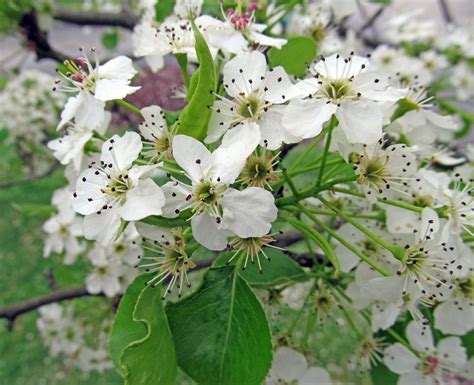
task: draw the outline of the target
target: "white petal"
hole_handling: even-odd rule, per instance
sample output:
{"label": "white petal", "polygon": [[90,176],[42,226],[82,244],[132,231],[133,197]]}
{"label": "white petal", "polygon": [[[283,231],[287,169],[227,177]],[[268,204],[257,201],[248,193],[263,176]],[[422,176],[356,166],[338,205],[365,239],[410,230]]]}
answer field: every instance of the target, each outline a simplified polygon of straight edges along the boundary
{"label": "white petal", "polygon": [[228,189],[221,200],[221,204],[224,210],[223,221],[226,227],[242,238],[253,237],[259,237],[267,234],[270,230],[273,222],[277,216],[277,209],[275,205],[273,195],[269,192],[261,188],[254,187],[250,187],[242,191],[232,189]]}
{"label": "white petal", "polygon": [[191,221],[192,232],[195,240],[205,247],[210,250],[224,250],[227,246],[227,237],[231,235],[228,231],[220,229],[217,224],[215,218],[205,213],[198,215],[194,216]]}
{"label": "white petal", "polygon": [[358,75],[361,71],[364,65],[366,69],[369,63],[367,59],[362,57],[354,56],[350,57],[351,62],[346,64],[344,58],[336,54],[334,54],[320,61],[314,67],[315,71],[327,78],[332,79],[340,79],[349,78]]}
{"label": "white petal", "polygon": [[86,128],[92,131],[93,129],[99,130],[103,126],[109,123],[107,115],[105,111],[105,103],[102,101],[97,99],[89,93],[85,93],[83,99],[82,103],[79,105],[75,114],[75,123],[78,128]]}
{"label": "white petal", "polygon": [[152,71],[152,72],[156,73],[159,70],[164,67],[164,55],[160,53],[156,53],[158,54],[149,55],[145,56],[145,60],[148,65]]}
{"label": "white petal", "polygon": [[452,130],[457,130],[459,127],[459,125],[452,115],[448,115],[444,116],[429,110],[423,110],[424,117],[429,121],[435,125],[441,128]]}
{"label": "white petal", "polygon": [[101,160],[106,164],[110,164],[114,165],[117,171],[124,171],[129,169],[137,158],[142,148],[142,144],[140,136],[138,133],[129,131],[125,133],[122,137],[115,135],[104,143],[102,147]]}
{"label": "white petal", "polygon": [[211,158],[211,154],[203,144],[197,140],[191,137],[183,135],[176,135],[173,140],[173,154],[174,158],[180,167],[183,168],[188,175],[194,182],[199,183],[203,176],[207,175],[211,167],[212,162]]}
{"label": "white petal", "polygon": [[420,385],[437,385],[437,381],[435,380],[431,377],[426,375],[426,376],[422,373],[418,371],[417,371],[410,373],[401,375],[398,380],[397,385],[415,385],[413,384]]}
{"label": "white petal", "polygon": [[241,52],[234,58],[224,65],[223,72],[224,86],[227,93],[233,97],[237,97],[242,93],[248,96],[254,91],[260,88],[266,71],[266,60],[264,55],[258,51],[254,51],[252,52]]}
{"label": "white petal", "polygon": [[159,186],[152,180],[148,178],[149,179],[139,180],[138,184],[127,192],[125,204],[118,209],[121,216],[124,220],[129,221],[139,220],[151,215],[160,215],[162,212],[162,208],[165,203],[165,198],[163,193]]}
{"label": "white petal", "polygon": [[383,114],[380,108],[375,102],[363,101],[344,101],[337,110],[336,113],[339,123],[339,127],[343,130],[349,142],[352,143],[372,144],[378,141],[382,134],[382,128]]}
{"label": "white petal", "polygon": [[385,209],[386,217],[386,225],[389,232],[395,234],[412,234],[414,229],[418,229],[420,221],[419,214],[408,210],[393,206],[386,205]]}
{"label": "white petal", "polygon": [[459,300],[457,305],[454,300],[449,300],[438,305],[434,311],[435,327],[446,334],[463,335],[465,334],[474,328],[474,309],[467,300]]}
{"label": "white petal", "polygon": [[439,229],[440,225],[440,221],[438,215],[434,210],[429,207],[425,207],[422,211],[421,216],[421,225],[419,234],[422,239],[426,237],[436,233]]}
{"label": "white petal", "polygon": [[[282,124],[282,120],[283,116],[281,111],[280,106],[274,106],[269,108],[267,112],[263,113],[261,118],[259,122],[261,137],[260,144],[261,146],[270,150],[275,150],[280,147],[284,139],[284,134],[285,130]],[[292,136],[287,142],[289,143],[294,141]],[[299,141],[298,137],[295,141]]]}
{"label": "white petal", "polygon": [[279,49],[287,43],[286,39],[272,37],[256,32],[252,31],[249,35],[250,40],[264,46],[268,46],[275,47]]}
{"label": "white petal", "polygon": [[411,346],[418,351],[424,353],[429,353],[434,351],[434,346],[432,333],[430,327],[424,327],[415,321],[411,321],[406,329],[406,336]]}
{"label": "white petal", "polygon": [[451,367],[452,366],[459,369],[463,367],[467,362],[466,349],[462,346],[462,342],[460,338],[456,337],[449,337],[443,339],[438,343],[437,350],[437,357],[444,362],[449,362]]}
{"label": "white petal", "polygon": [[101,212],[101,214],[95,214],[87,215],[84,219],[83,225],[84,235],[85,238],[91,240],[95,240],[99,243],[105,246],[109,245],[115,239],[121,223],[120,216],[116,209],[108,209]]}
{"label": "white petal", "polygon": [[266,72],[264,81],[262,86],[264,90],[263,99],[272,103],[277,104],[284,103],[297,96],[303,96],[303,91],[291,83],[289,78],[283,67],[278,66],[272,70]]}
{"label": "white petal", "polygon": [[152,225],[141,222],[136,222],[135,225],[138,232],[141,236],[160,242],[167,241],[174,245],[174,238],[172,234],[168,228]]}
{"label": "white petal", "polygon": [[395,303],[401,298],[402,294],[404,279],[398,276],[392,276],[390,277],[376,278],[369,281],[364,285],[362,290],[363,294],[375,300]]}
{"label": "white petal", "polygon": [[[212,143],[220,139],[228,129],[231,123],[238,115],[235,111],[235,104],[230,104],[230,101],[217,100],[213,106],[213,110],[208,126],[208,132],[204,143]],[[232,105],[234,110],[231,111]]]}
{"label": "white petal", "polygon": [[380,329],[384,330],[388,328],[393,325],[400,314],[401,308],[395,304],[390,303],[378,304],[372,307],[372,315],[371,319],[372,331],[376,332]]}
{"label": "white petal", "polygon": [[164,194],[166,202],[162,209],[162,216],[168,218],[174,218],[178,216],[180,212],[193,206],[193,201],[191,191],[185,188],[181,185],[177,183],[173,182],[169,182],[162,186],[162,190]]}
{"label": "white petal", "polygon": [[416,355],[401,344],[400,343],[396,343],[390,346],[385,350],[383,362],[392,372],[399,374],[406,374],[411,373],[415,371],[417,365],[420,361]]}
{"label": "white petal", "polygon": [[147,107],[141,109],[141,113],[144,119],[144,122],[140,123],[139,128],[140,132],[144,138],[150,141],[155,141],[161,134],[166,126],[166,122],[163,117],[163,110],[158,106],[155,105]]}
{"label": "white petal", "polygon": [[283,125],[288,135],[302,139],[314,137],[321,133],[324,123],[330,119],[333,113],[337,110],[337,106],[331,103],[327,104],[325,101],[312,99],[304,100],[295,99],[291,101],[283,112]]}
{"label": "white petal", "polygon": [[133,87],[128,85],[129,82],[127,80],[119,79],[100,79],[96,82],[95,95],[96,99],[103,101],[107,101],[117,99],[123,99],[129,94],[136,92],[136,91],[142,87]]}
{"label": "white petal", "polygon": [[299,378],[298,385],[332,385],[332,382],[328,372],[324,369],[319,367],[311,367],[305,372],[303,376]]}
{"label": "white petal", "polygon": [[102,173],[96,174],[96,170],[87,168],[82,172],[77,181],[75,194],[72,203],[73,209],[80,214],[86,215],[94,213],[101,210],[102,206],[110,201],[111,198],[105,194],[101,192],[101,188],[107,186],[108,180]]}
{"label": "white petal", "polygon": [[276,378],[281,379],[287,382],[291,382],[299,379],[306,371],[308,366],[305,357],[300,353],[290,348],[282,347],[277,350],[274,355],[273,362],[271,377],[275,376]]}
{"label": "white petal", "polygon": [[83,102],[86,94],[85,92],[80,92],[77,96],[69,97],[67,101],[61,114],[61,119],[57,127],[58,130],[62,128],[65,124],[72,120],[76,114],[77,110]]}
{"label": "white petal", "polygon": [[130,80],[137,72],[133,66],[133,62],[130,58],[123,56],[119,56],[112,59],[107,62],[99,67],[99,76],[104,75],[107,77],[112,78]]}

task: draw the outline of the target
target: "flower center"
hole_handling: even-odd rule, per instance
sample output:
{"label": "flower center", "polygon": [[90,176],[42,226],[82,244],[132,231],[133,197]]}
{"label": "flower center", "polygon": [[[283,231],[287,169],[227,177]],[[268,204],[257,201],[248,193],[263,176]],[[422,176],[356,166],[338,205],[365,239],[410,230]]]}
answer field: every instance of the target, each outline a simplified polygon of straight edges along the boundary
{"label": "flower center", "polygon": [[110,196],[115,199],[118,199],[119,203],[124,203],[125,197],[126,197],[126,193],[132,186],[132,182],[129,178],[128,174],[122,173],[114,176],[110,176],[109,182],[105,187],[101,189],[101,192]]}
{"label": "flower center", "polygon": [[353,90],[349,79],[338,79],[334,80],[323,78],[323,83],[321,89],[322,94],[328,99],[332,101],[333,103],[338,104],[343,100],[348,98],[352,98],[356,95]]}
{"label": "flower center", "polygon": [[219,202],[220,199],[226,190],[227,186],[221,183],[216,184],[209,180],[205,180],[200,183],[194,186],[193,187],[193,196],[196,203],[193,209],[194,213],[200,213],[204,211],[211,212],[214,216],[218,218],[220,217]]}
{"label": "flower center", "polygon": [[437,368],[439,364],[439,361],[437,357],[433,356],[428,356],[425,361],[420,364],[421,365],[420,370],[425,374],[429,375],[433,375],[436,371]]}
{"label": "flower center", "polygon": [[270,155],[253,155],[248,158],[244,167],[238,179],[238,181],[250,186],[259,187],[267,187],[271,188],[270,184],[278,182],[279,178],[274,168],[278,161],[277,156],[273,157]]}
{"label": "flower center", "polygon": [[357,183],[367,185],[371,187],[377,186],[385,184],[385,180],[386,172],[385,168],[386,162],[386,158],[378,156],[371,159],[364,156],[359,155],[356,164],[358,163],[358,167],[359,175],[357,179]]}
{"label": "flower center", "polygon": [[240,116],[246,119],[259,120],[260,116],[263,109],[263,104],[260,98],[253,94],[247,97],[243,97],[239,103],[237,111]]}

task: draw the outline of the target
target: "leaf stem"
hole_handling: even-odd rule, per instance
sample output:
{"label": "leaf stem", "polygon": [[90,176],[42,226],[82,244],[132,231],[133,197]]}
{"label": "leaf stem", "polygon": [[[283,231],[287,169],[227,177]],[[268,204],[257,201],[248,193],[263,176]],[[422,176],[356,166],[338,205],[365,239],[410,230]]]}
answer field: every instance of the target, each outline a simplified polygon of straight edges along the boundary
{"label": "leaf stem", "polygon": [[119,99],[115,99],[114,102],[117,104],[122,106],[139,115],[141,115],[141,113],[140,109],[129,103],[124,100]]}
{"label": "leaf stem", "polygon": [[327,132],[327,134],[325,146],[321,163],[321,167],[319,173],[319,174],[316,185],[318,187],[320,186],[324,172],[324,170],[329,151],[330,146],[332,137],[332,132],[335,127],[337,124],[337,118],[333,115],[332,115]]}

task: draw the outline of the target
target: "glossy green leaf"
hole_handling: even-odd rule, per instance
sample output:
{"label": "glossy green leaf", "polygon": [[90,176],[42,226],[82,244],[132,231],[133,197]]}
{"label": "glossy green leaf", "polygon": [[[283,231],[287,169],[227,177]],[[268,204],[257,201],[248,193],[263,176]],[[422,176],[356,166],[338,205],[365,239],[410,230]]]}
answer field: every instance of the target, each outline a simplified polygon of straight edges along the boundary
{"label": "glossy green leaf", "polygon": [[210,269],[206,274],[202,285],[196,292],[179,302],[167,304],[166,309],[176,348],[179,366],[188,375],[201,385],[260,385],[270,368],[272,359],[271,335],[267,319],[260,303],[246,282],[237,272],[234,265]]}
{"label": "glossy green leaf", "polygon": [[[267,248],[265,251],[266,255],[272,260],[268,261],[262,256],[260,258],[263,271],[261,274],[256,263],[254,264],[249,263],[246,269],[240,272],[240,274],[250,285],[260,287],[270,287],[287,282],[295,281],[299,282],[306,281],[308,276],[298,263],[297,263],[289,256],[279,250]],[[234,254],[232,252],[221,254],[214,264],[216,266],[225,266],[230,257]]]}
{"label": "glossy green leaf", "polygon": [[392,372],[384,365],[380,363],[380,364],[373,368],[370,373],[371,378],[374,385],[396,385],[398,380],[398,376]]}
{"label": "glossy green leaf", "polygon": [[116,313],[109,339],[109,349],[112,359],[117,370],[122,373],[122,369],[120,363],[120,357],[123,351],[128,344],[141,338],[146,333],[146,329],[145,325],[138,323],[133,320],[133,312],[139,296],[145,286],[146,276],[142,275],[136,278],[128,287],[124,295],[121,300]]}
{"label": "glossy green leaf", "polygon": [[174,7],[175,1],[173,0],[160,0],[156,2],[155,9],[155,19],[160,22],[164,21],[172,12]]}
{"label": "glossy green leaf", "polygon": [[195,46],[199,64],[199,68],[194,73],[190,81],[188,99],[188,103],[181,113],[178,123],[178,133],[191,136],[197,139],[201,140],[205,138],[207,131],[207,127],[211,114],[211,110],[207,107],[213,104],[214,100],[215,82],[215,73],[214,62],[212,56],[205,40],[193,22],[193,29],[196,41]]}
{"label": "glossy green leaf", "polygon": [[288,41],[281,49],[273,48],[268,52],[269,63],[274,67],[281,66],[285,69],[287,73],[302,77],[306,71],[306,64],[314,60],[316,55],[316,44],[313,38],[302,36],[288,38]]}
{"label": "glossy green leaf", "polygon": [[171,334],[166,316],[161,301],[161,295],[158,287],[145,286],[145,282],[150,278],[147,274],[136,278],[127,290],[119,306],[110,337],[109,344],[112,358],[116,366],[123,374],[125,381],[125,385],[172,385],[176,383],[177,368],[176,355]]}

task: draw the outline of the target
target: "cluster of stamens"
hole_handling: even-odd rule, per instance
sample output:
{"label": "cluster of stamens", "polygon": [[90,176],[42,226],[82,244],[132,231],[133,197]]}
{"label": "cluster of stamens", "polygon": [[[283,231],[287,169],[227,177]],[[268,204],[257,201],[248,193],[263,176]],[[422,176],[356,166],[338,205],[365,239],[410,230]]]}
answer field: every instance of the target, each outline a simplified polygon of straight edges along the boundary
{"label": "cluster of stamens", "polygon": [[258,8],[256,3],[251,3],[245,12],[241,12],[240,5],[238,8],[240,9],[228,8],[225,14],[222,10],[225,19],[233,25],[236,30],[242,31],[246,29],[254,21],[255,17],[254,11]]}
{"label": "cluster of stamens", "polygon": [[238,182],[248,186],[258,187],[272,189],[271,185],[279,181],[278,175],[282,171],[275,169],[279,162],[279,153],[273,156],[270,152],[267,154],[259,155],[255,154],[251,155],[247,160],[245,165],[237,181]]}
{"label": "cluster of stamens", "polygon": [[196,266],[189,258],[185,250],[185,244],[181,228],[177,228],[170,230],[173,237],[172,242],[163,235],[160,241],[142,238],[142,242],[141,247],[156,255],[143,257],[137,256],[144,262],[135,266],[142,269],[146,272],[157,273],[145,284],[154,287],[167,281],[167,286],[162,298],[163,300],[173,289],[175,285],[178,289],[178,296],[181,297],[182,290],[184,286],[191,287],[188,277],[188,271]]}

